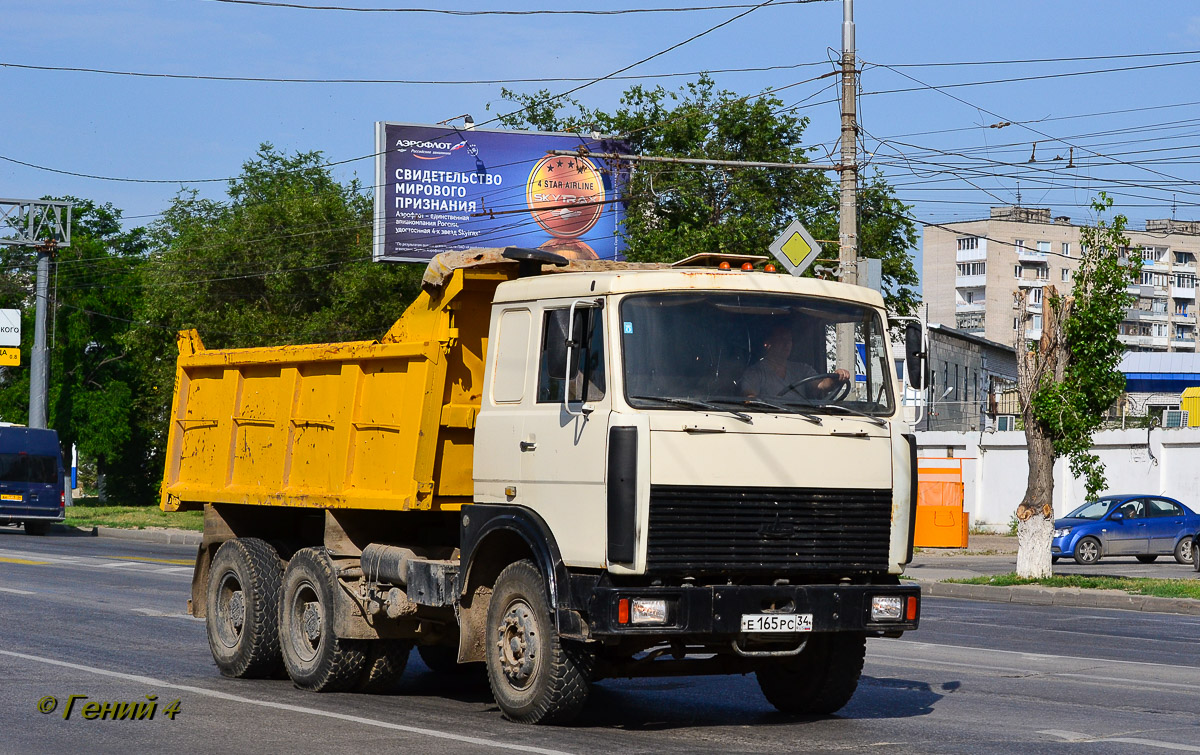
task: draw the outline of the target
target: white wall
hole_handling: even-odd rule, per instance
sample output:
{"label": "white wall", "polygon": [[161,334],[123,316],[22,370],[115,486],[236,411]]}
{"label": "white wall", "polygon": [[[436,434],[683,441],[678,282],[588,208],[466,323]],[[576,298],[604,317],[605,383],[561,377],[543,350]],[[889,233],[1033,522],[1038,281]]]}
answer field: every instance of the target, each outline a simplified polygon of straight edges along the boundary
{"label": "white wall", "polygon": [[[1024,432],[933,432],[917,432],[919,457],[953,457],[962,459],[964,486],[964,508],[971,516],[972,525],[1006,531],[1010,519],[1024,495],[1029,470]],[[1093,449],[1106,466],[1107,493],[1140,493],[1165,495],[1178,499],[1194,510],[1200,511],[1200,428],[1168,429],[1099,431],[1093,438]],[[1084,502],[1084,484],[1070,474],[1067,459],[1058,459],[1054,469],[1054,506],[1056,516],[1061,516]]]}

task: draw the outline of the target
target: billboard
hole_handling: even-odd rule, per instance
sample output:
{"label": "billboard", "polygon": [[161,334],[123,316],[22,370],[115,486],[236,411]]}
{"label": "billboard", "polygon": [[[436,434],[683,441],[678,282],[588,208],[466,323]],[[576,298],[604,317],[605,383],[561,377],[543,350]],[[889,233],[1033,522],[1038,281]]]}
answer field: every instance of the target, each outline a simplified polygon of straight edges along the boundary
{"label": "billboard", "polygon": [[546,249],[573,259],[621,259],[623,247],[617,231],[623,214],[621,194],[626,175],[620,165],[581,156],[548,156],[548,150],[622,151],[622,145],[611,140],[574,134],[493,130],[378,122],[376,128],[375,228],[373,254],[375,261],[426,261],[439,252],[472,248],[517,246]]}

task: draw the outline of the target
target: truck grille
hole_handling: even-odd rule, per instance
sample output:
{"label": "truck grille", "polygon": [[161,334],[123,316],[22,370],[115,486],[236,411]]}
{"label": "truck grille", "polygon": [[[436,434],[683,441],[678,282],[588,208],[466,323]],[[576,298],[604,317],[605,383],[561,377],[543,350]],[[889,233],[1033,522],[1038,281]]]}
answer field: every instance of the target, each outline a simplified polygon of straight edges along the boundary
{"label": "truck grille", "polygon": [[891,490],[703,487],[655,485],[651,487],[649,523],[648,570],[655,572],[871,571],[888,569],[892,499]]}

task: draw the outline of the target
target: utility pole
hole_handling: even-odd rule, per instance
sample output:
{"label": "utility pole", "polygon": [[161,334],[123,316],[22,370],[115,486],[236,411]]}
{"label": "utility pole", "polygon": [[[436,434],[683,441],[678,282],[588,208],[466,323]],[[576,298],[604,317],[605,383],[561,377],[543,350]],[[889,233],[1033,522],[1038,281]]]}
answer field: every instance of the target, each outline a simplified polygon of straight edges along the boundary
{"label": "utility pole", "polygon": [[36,279],[35,331],[30,363],[30,392],[28,426],[32,428],[46,428],[48,424],[48,403],[49,363],[47,343],[47,335],[48,287],[50,275],[50,259],[58,245],[54,239],[46,239],[36,249],[38,256]]}
{"label": "utility pole", "polygon": [[48,422],[49,362],[47,344],[48,293],[51,257],[58,248],[70,247],[70,234],[72,207],[70,202],[43,200],[0,199],[0,244],[5,245],[34,247],[38,254],[35,305],[35,328],[34,343],[30,361],[30,396],[28,426],[34,428],[47,428]]}
{"label": "utility pole", "polygon": [[856,105],[857,81],[853,0],[843,0],[842,55],[841,140],[839,246],[840,278],[843,282],[858,283],[858,272],[857,207],[856,200],[857,178],[857,138]]}

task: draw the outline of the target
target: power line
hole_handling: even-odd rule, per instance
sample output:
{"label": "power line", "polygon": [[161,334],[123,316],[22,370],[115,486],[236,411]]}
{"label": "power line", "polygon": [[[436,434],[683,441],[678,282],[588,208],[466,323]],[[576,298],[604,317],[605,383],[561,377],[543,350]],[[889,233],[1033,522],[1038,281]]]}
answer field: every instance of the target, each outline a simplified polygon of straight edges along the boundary
{"label": "power line", "polygon": [[[559,83],[591,81],[592,77],[552,77],[497,79],[469,79],[447,80],[417,79],[297,78],[207,75],[203,74],[181,74],[78,67],[38,65],[9,62],[0,62],[0,68],[8,68],[54,72],[74,72],[116,76],[187,80],[266,83],[428,85],[446,86],[459,85],[494,85],[544,83]],[[609,80],[640,80],[684,77],[704,74],[755,73],[824,65],[826,61],[816,61],[796,64],[675,72],[652,74],[609,76]]]}
{"label": "power line", "polygon": [[[754,9],[760,6],[752,4],[732,4],[680,7],[632,8],[602,10],[596,9],[561,9],[503,10],[463,10],[405,7],[377,8],[356,6],[312,5],[264,0],[209,0],[210,2],[300,10],[353,12],[360,13],[438,14],[465,17],[490,16],[530,16],[563,15],[611,16],[639,14],[699,12],[717,10]],[[778,6],[808,4],[818,2],[830,2],[834,0],[777,0],[774,4]]]}

